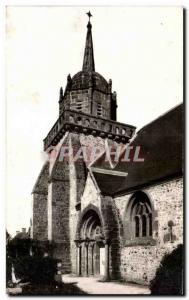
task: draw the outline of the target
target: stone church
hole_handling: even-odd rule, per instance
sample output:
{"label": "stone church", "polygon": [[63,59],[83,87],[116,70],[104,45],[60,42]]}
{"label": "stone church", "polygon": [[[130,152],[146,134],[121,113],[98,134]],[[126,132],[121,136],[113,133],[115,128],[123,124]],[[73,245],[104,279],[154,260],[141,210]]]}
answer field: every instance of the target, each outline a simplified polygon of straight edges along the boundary
{"label": "stone church", "polygon": [[[165,253],[171,252],[177,245],[183,243],[183,190],[182,147],[183,109],[182,104],[174,108],[145,126],[137,132],[134,126],[117,122],[117,101],[116,92],[112,92],[112,80],[107,81],[102,75],[96,72],[93,48],[92,27],[89,17],[88,23],[82,70],[72,77],[68,75],[65,89],[60,88],[59,105],[59,117],[44,139],[44,149],[48,154],[48,158],[41,171],[32,192],[32,218],[31,237],[40,241],[53,241],[54,245],[53,256],[61,261],[59,270],[62,274],[67,273],[79,276],[101,276],[105,280],[124,280],[148,285]],[[136,150],[140,145],[140,152],[137,159],[129,159],[129,155],[136,157]],[[91,159],[87,159],[94,150],[98,149],[96,156]],[[117,145],[121,150],[115,159]],[[74,160],[72,154],[77,152],[77,160]],[[108,147],[114,150],[107,155]],[[131,152],[128,156],[128,146]]]}

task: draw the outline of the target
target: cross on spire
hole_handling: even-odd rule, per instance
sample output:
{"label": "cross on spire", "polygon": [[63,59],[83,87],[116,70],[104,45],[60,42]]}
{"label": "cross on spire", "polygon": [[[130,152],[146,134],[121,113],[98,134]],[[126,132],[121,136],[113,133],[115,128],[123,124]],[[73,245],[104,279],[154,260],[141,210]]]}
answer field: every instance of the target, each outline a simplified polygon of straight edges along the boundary
{"label": "cross on spire", "polygon": [[88,15],[89,19],[87,26],[87,33],[86,40],[85,49],[84,53],[83,66],[82,70],[88,72],[96,71],[95,70],[94,56],[93,49],[92,32],[92,26],[90,22],[90,17],[91,19],[92,15],[90,11],[87,13],[86,14]]}
{"label": "cross on spire", "polygon": [[89,23],[90,21],[90,17],[91,19],[92,15],[90,11],[85,14],[87,14],[89,18]]}

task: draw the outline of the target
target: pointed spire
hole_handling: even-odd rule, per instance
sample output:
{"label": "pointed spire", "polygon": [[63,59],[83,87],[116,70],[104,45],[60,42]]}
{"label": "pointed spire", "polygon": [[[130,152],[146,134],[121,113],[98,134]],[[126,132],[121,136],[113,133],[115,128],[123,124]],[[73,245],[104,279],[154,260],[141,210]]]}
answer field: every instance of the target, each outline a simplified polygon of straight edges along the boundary
{"label": "pointed spire", "polygon": [[90,22],[90,17],[92,16],[90,12],[90,11],[86,14],[89,16],[89,20],[87,26],[87,32],[85,48],[83,63],[83,66],[82,70],[88,72],[96,71],[95,70],[94,56],[93,49],[92,32],[92,26]]}

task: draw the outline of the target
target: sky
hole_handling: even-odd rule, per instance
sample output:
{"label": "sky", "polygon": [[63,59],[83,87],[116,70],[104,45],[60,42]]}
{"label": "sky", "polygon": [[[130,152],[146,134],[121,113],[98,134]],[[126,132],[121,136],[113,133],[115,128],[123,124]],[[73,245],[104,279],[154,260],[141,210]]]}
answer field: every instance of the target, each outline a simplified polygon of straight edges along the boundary
{"label": "sky", "polygon": [[182,37],[182,9],[177,7],[78,7],[10,6],[6,10],[6,41],[5,45],[6,55],[6,132],[7,165],[6,170],[6,227],[12,235],[23,227],[29,228],[31,212],[31,192],[44,161],[43,148],[43,140],[58,117],[58,110],[59,90],[61,86],[65,89],[67,74],[73,75],[81,70],[82,66],[86,33],[87,17],[86,12],[90,9],[93,15],[91,19],[92,24],[95,65],[96,71],[108,79],[112,79],[112,87],[117,93],[118,110],[117,121],[137,126],[137,130],[182,102],[183,83],[182,74],[183,70],[182,61],[183,44]]}

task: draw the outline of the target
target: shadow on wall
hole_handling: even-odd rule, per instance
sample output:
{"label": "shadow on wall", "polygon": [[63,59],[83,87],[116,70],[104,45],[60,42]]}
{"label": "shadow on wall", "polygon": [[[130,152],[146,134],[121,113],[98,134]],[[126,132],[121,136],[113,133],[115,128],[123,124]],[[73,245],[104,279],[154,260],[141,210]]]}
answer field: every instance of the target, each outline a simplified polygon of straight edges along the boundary
{"label": "shadow on wall", "polygon": [[166,254],[163,258],[154,278],[151,282],[150,285],[151,294],[154,295],[183,295],[184,293],[184,289],[183,287],[184,283],[183,272],[184,268],[183,263],[183,245],[178,245],[176,249],[173,250],[170,254]]}

